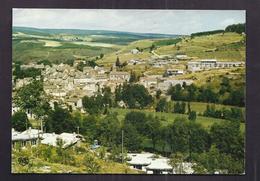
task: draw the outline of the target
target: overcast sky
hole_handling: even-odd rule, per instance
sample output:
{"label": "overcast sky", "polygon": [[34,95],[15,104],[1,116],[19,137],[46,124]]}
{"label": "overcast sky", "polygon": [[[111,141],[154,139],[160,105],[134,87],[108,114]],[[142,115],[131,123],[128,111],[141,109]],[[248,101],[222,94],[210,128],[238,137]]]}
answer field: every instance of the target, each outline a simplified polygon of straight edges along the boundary
{"label": "overcast sky", "polygon": [[196,32],[220,29],[224,29],[228,25],[236,23],[245,23],[245,11],[239,10],[164,10],[107,10],[97,9],[93,10],[87,9],[13,9],[13,26],[22,26],[40,28],[47,28],[64,29],[68,28],[73,29],[107,30],[124,31],[132,32],[151,33],[174,34],[190,34]]}

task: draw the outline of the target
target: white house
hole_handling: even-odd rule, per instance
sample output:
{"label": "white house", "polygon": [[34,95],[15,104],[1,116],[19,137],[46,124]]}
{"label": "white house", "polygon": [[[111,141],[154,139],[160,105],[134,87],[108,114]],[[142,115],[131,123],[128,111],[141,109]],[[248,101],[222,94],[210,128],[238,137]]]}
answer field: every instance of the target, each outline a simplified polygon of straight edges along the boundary
{"label": "white house", "polygon": [[139,52],[139,50],[137,49],[132,49],[131,52],[133,54],[138,54]]}
{"label": "white house", "polygon": [[41,143],[44,144],[56,147],[59,140],[61,141],[62,147],[62,148],[66,148],[75,144],[82,140],[84,138],[80,135],[75,133],[61,133],[60,135],[53,133],[44,133],[42,137]]}
{"label": "white house", "polygon": [[28,145],[35,145],[37,144],[37,140],[41,138],[43,132],[42,131],[37,129],[32,129],[30,126],[30,128],[22,132],[21,133],[16,131],[13,128],[12,131],[12,145],[14,148],[16,144],[20,144],[22,147]]}
{"label": "white house", "polygon": [[244,62],[234,62],[228,61],[230,62],[224,61],[218,61],[215,59],[202,59],[204,60],[196,61],[192,61],[188,62],[187,67],[188,70],[192,72],[204,70],[209,70],[211,69],[224,68],[240,67],[244,66]]}

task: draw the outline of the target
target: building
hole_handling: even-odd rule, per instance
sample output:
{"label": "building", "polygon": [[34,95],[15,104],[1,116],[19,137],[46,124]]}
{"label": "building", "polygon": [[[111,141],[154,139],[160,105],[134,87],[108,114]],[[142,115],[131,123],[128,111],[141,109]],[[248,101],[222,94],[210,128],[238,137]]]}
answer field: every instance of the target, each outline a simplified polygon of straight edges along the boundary
{"label": "building", "polygon": [[130,77],[130,73],[126,72],[124,72],[112,71],[109,76],[109,79],[113,81],[129,81]]}
{"label": "building", "polygon": [[141,77],[139,81],[139,83],[145,87],[145,88],[150,89],[157,88],[158,84],[158,77],[152,76],[148,76],[146,77]]}
{"label": "building", "polygon": [[173,69],[167,69],[166,72],[168,76],[172,76],[175,75],[173,76],[179,75],[183,75],[184,73],[184,71],[183,70]]}
{"label": "building", "polygon": [[152,153],[140,153],[138,154],[128,154],[128,156],[130,159],[131,160],[127,162],[130,166],[130,168],[138,169],[143,171],[146,172],[146,167],[151,164],[152,161],[151,158],[153,155]]}
{"label": "building", "polygon": [[15,147],[16,145],[20,145],[22,147],[29,145],[36,145],[38,140],[41,138],[43,132],[42,131],[37,129],[32,129],[30,126],[29,129],[26,130],[22,132],[14,131],[16,130],[12,129],[12,146]]}
{"label": "building", "polygon": [[151,174],[169,174],[173,173],[173,169],[172,166],[170,166],[168,162],[170,160],[167,158],[160,158],[152,160],[151,164],[146,167],[146,173]]}
{"label": "building", "polygon": [[24,70],[31,68],[40,69],[44,69],[44,67],[45,69],[44,64],[34,64],[33,63],[29,64],[25,65],[26,64],[21,65],[21,69]]}
{"label": "building", "polygon": [[203,59],[205,60],[196,61],[192,61],[188,62],[187,67],[188,71],[194,72],[197,71],[207,70],[221,68],[225,68],[240,67],[244,66],[244,62],[232,62],[222,61],[218,61],[215,59]]}
{"label": "building", "polygon": [[181,60],[189,60],[190,59],[187,55],[183,54],[179,55],[176,55],[176,59]]}
{"label": "building", "polygon": [[193,83],[193,80],[185,79],[180,80],[174,79],[166,79],[163,81],[158,83],[158,85],[157,89],[159,89],[163,92],[167,92],[168,89],[172,86],[174,86],[178,84],[183,85],[185,82],[187,86],[188,85],[189,85]]}
{"label": "building", "polygon": [[133,54],[138,54],[140,51],[137,49],[132,49],[131,52]]}
{"label": "building", "polygon": [[41,143],[47,145],[56,147],[58,145],[58,141],[60,140],[62,145],[62,148],[66,148],[70,146],[74,145],[78,143],[83,139],[82,135],[81,135],[74,133],[61,133],[60,135],[53,133],[44,133],[42,137]]}

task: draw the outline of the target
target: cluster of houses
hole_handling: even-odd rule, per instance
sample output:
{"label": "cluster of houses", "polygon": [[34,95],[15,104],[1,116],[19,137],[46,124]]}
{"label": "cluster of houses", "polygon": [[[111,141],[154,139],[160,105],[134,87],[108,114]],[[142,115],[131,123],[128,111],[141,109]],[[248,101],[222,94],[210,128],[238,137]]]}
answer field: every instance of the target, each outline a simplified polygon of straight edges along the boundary
{"label": "cluster of houses", "polygon": [[[187,79],[177,79],[173,76],[168,77],[164,77],[161,75],[155,75],[153,76],[149,76],[141,77],[138,83],[144,86],[152,95],[156,94],[157,89],[158,90],[161,90],[162,93],[166,93],[169,88],[178,84],[183,85],[185,82],[187,86],[193,83],[193,80]],[[172,74],[182,75],[184,73],[180,70],[169,70],[170,73],[171,71],[176,72]]]}
{"label": "cluster of houses", "polygon": [[12,130],[12,146],[15,150],[16,146],[24,147],[28,145],[32,145],[30,146],[36,145],[40,143],[46,145],[57,147],[59,143],[62,148],[66,148],[76,144],[80,144],[81,141],[84,140],[82,135],[74,133],[63,133],[59,134],[51,133],[45,133],[41,130],[37,129],[32,129],[31,127],[23,132],[19,132],[13,129]]}
{"label": "cluster of houses", "polygon": [[[106,67],[84,67],[82,71],[80,71],[76,68],[77,62],[75,60],[76,64],[72,66],[65,64],[60,64],[51,66],[40,64],[30,64],[21,66],[23,69],[34,68],[42,69],[42,73],[44,84],[44,90],[47,95],[51,96],[52,100],[50,103],[53,107],[55,101],[64,104],[68,107],[70,107],[74,110],[78,109],[83,111],[82,100],[83,96],[92,96],[94,95],[105,87],[110,87],[111,91],[114,92],[116,87],[121,84],[130,80],[130,72],[117,71],[115,66],[112,70]],[[167,68],[164,75],[143,75],[137,83],[142,85],[148,89],[149,93],[153,95],[160,89],[164,94],[172,86],[185,83],[189,85],[193,83],[193,80],[176,78],[176,76],[185,74],[189,72],[193,72],[221,68],[231,68],[244,66],[244,62],[230,62],[218,61],[215,59],[204,59],[206,60],[194,61],[187,61],[187,70]],[[147,63],[155,67],[162,67],[160,66],[168,67],[164,65],[179,63],[178,60],[186,60],[190,58],[186,55],[176,55],[176,57],[172,59],[166,58],[168,59],[160,58],[150,59]],[[14,90],[31,82],[32,78],[25,78],[23,79],[18,79],[14,85]],[[135,60],[133,59],[128,61],[134,65],[139,64],[143,64],[144,60]],[[138,53],[140,52],[134,51],[131,53]]]}
{"label": "cluster of houses", "polygon": [[[173,168],[169,163],[170,159],[169,158],[158,155],[155,156],[153,153],[130,153],[126,155],[130,158],[130,160],[126,162],[130,165],[130,168],[140,170],[148,174],[175,174],[179,172]],[[184,163],[179,163],[179,168],[180,166],[184,173],[188,174],[192,174],[194,171],[192,168],[193,164],[188,162],[182,162]]]}
{"label": "cluster of houses", "polygon": [[[72,66],[65,64],[61,64],[50,66],[48,65],[44,66],[40,64],[38,68],[42,69],[43,83],[45,93],[52,98],[50,102],[51,106],[54,107],[54,102],[60,103],[75,110],[77,109],[83,111],[82,98],[85,96],[92,96],[105,87],[110,87],[111,91],[114,92],[116,87],[121,84],[130,80],[130,72],[116,71],[116,67],[112,71],[108,68],[104,67],[84,67],[82,71],[77,70],[76,66]],[[193,80],[178,80],[173,77],[175,76],[184,74],[184,70],[168,69],[167,70],[168,77],[164,77],[161,75],[146,75],[140,78],[139,84],[144,85],[148,90],[151,94],[155,94],[156,90],[160,89],[164,94],[168,89],[169,87],[178,84],[182,84],[186,81],[186,84],[191,84]],[[28,84],[32,81],[32,78],[25,78],[23,79],[18,79],[14,85],[14,90]],[[33,67],[33,64],[25,65],[27,69],[28,68]],[[15,106],[13,110],[16,110]],[[39,79],[41,78],[37,77]]]}

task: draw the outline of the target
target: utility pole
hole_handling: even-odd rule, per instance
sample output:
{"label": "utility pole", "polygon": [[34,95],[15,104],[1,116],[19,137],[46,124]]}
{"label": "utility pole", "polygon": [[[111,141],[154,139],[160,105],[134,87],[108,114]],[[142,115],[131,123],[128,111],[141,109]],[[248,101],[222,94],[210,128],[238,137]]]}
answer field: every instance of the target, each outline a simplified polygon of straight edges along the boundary
{"label": "utility pole", "polygon": [[79,126],[77,126],[77,133],[79,136]]}
{"label": "utility pole", "polygon": [[43,132],[43,123],[42,119],[40,120],[41,132]]}
{"label": "utility pole", "polygon": [[191,162],[191,130],[189,128],[189,159]]}
{"label": "utility pole", "polygon": [[121,160],[122,158],[122,164],[124,162],[123,153],[123,140],[124,142],[123,138],[124,134],[124,130],[122,130],[122,135],[121,136],[122,140],[121,141],[121,147],[122,145],[121,150],[122,148],[121,152],[122,150],[122,155]]}

